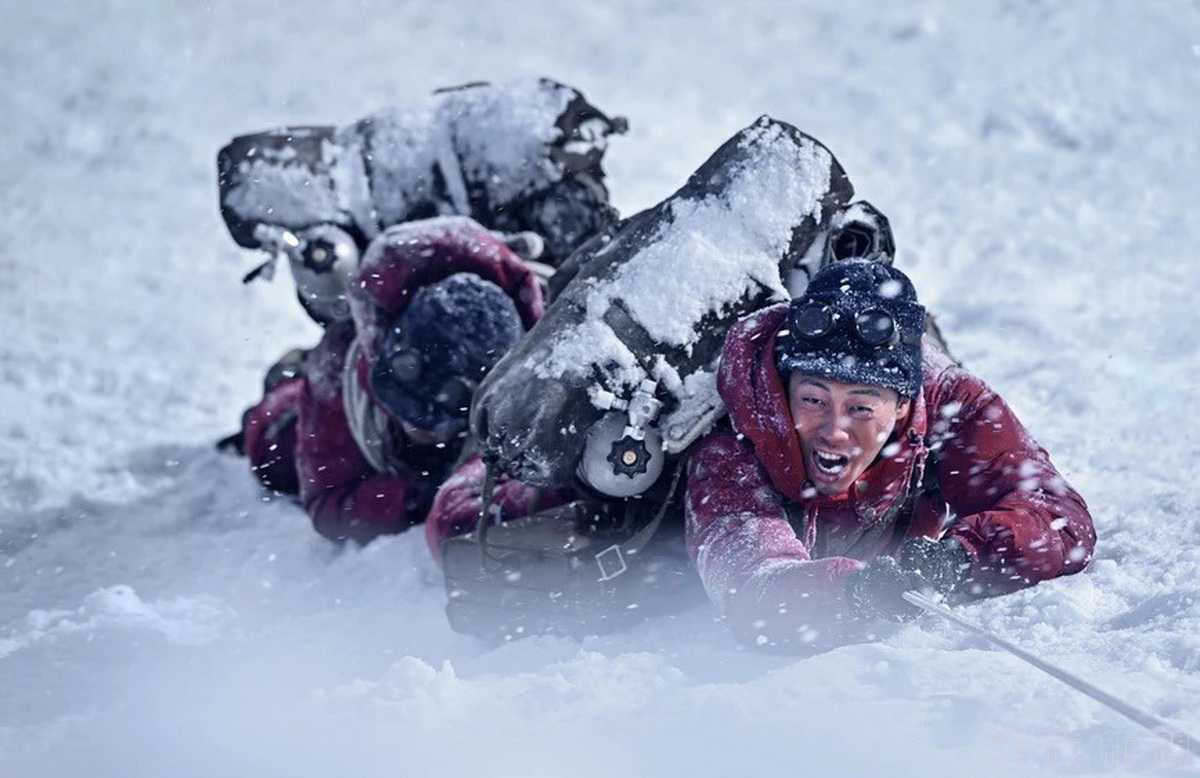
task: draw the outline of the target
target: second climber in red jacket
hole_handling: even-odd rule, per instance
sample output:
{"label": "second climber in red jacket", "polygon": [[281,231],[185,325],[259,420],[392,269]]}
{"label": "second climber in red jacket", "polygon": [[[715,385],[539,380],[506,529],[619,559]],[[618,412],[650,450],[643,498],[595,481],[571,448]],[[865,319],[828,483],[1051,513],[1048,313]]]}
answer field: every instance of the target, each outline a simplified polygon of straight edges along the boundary
{"label": "second climber in red jacket", "polygon": [[366,542],[380,535],[396,533],[423,521],[436,491],[460,455],[467,433],[467,414],[475,385],[543,313],[543,295],[535,274],[501,240],[465,217],[441,217],[391,227],[374,240],[350,278],[346,293],[353,319],[329,326],[319,345],[305,354],[298,375],[280,381],[246,417],[246,449],[258,477],[274,489],[296,491],[316,530],[328,539]]}

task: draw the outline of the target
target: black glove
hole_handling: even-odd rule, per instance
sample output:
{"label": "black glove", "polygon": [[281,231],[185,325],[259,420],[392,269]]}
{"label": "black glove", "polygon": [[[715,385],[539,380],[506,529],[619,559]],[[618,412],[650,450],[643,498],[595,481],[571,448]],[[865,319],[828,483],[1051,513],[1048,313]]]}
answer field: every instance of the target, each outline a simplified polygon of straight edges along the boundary
{"label": "black glove", "polygon": [[240,456],[245,456],[244,443],[244,432],[240,430],[237,432],[229,435],[217,441],[215,445],[217,451],[221,452],[232,451]]}
{"label": "black glove", "polygon": [[961,543],[951,537],[939,540],[923,537],[909,539],[901,546],[897,555],[900,568],[916,575],[922,580],[921,589],[931,589],[938,594],[947,595],[955,591],[970,574],[971,558]]}
{"label": "black glove", "polygon": [[876,618],[900,622],[914,619],[922,613],[919,609],[903,600],[901,596],[904,592],[920,589],[923,584],[919,574],[904,569],[891,556],[881,556],[867,563],[866,567],[849,575],[846,584],[847,596],[859,615],[866,618]]}

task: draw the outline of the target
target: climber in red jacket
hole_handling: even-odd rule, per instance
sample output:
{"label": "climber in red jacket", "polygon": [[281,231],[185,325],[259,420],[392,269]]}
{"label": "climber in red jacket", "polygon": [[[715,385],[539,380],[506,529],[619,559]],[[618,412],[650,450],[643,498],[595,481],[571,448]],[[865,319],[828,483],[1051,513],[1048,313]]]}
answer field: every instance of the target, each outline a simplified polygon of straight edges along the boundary
{"label": "climber in red jacket", "polygon": [[543,311],[542,289],[531,269],[499,239],[466,217],[442,217],[394,226],[373,240],[345,291],[354,319],[330,323],[319,345],[298,358],[298,371],[272,383],[265,398],[245,415],[243,446],[260,481],[276,491],[298,493],[315,529],[330,540],[367,542],[379,535],[399,532],[423,521],[437,489],[459,457],[467,434],[467,413],[475,386]]}
{"label": "climber in red jacket", "polygon": [[865,637],[879,618],[902,620],[918,613],[900,594],[918,588],[954,598],[1002,593],[1084,569],[1092,555],[1096,535],[1084,500],[1068,485],[1000,396],[922,338],[926,315],[907,276],[892,267],[869,261],[844,261],[826,268],[812,280],[803,297],[750,315],[731,330],[723,350],[718,383],[733,426],[716,430],[698,443],[689,460],[686,505],[687,544],[709,596],[741,639],[770,648],[813,652]]}

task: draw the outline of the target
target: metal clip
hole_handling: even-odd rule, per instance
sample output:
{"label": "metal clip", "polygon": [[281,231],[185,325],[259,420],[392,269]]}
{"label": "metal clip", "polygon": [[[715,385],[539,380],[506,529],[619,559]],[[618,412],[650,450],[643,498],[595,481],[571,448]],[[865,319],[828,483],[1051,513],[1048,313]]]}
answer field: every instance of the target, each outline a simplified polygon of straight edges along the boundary
{"label": "metal clip", "polygon": [[657,388],[657,382],[650,380],[643,380],[628,402],[627,407],[627,412],[629,423],[625,433],[639,440],[644,436],[644,429],[657,420],[663,404],[655,395]]}

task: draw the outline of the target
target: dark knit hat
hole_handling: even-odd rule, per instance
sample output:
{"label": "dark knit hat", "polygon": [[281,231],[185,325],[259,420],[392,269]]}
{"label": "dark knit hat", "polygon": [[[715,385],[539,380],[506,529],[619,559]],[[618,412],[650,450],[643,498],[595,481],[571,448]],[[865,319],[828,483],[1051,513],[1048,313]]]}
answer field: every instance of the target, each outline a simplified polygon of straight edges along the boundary
{"label": "dark knit hat", "polygon": [[777,336],[775,357],[779,373],[785,380],[794,372],[828,378],[835,381],[892,388],[904,397],[914,398],[920,392],[922,377],[921,340],[925,327],[925,309],[918,303],[915,289],[906,275],[893,267],[869,260],[847,260],[833,263],[816,274],[807,287],[803,296],[791,301],[786,320]]}
{"label": "dark knit hat", "polygon": [[472,273],[459,273],[419,290],[385,335],[370,377],[372,392],[390,413],[420,429],[452,435],[465,427],[473,392],[484,376],[524,334],[521,320],[513,302],[499,286]]}

